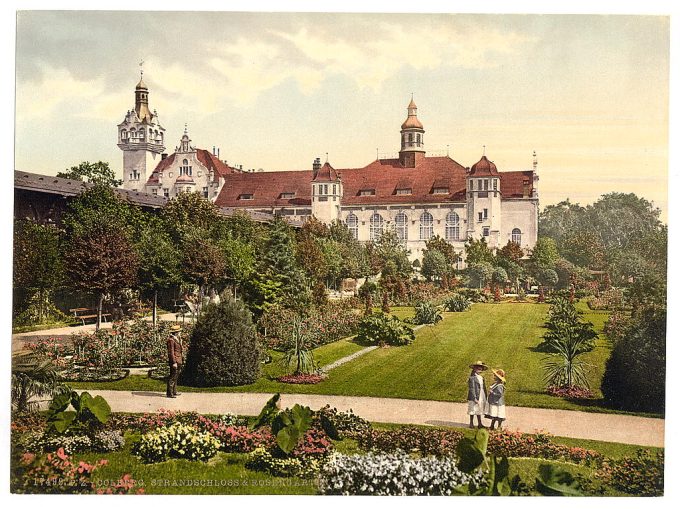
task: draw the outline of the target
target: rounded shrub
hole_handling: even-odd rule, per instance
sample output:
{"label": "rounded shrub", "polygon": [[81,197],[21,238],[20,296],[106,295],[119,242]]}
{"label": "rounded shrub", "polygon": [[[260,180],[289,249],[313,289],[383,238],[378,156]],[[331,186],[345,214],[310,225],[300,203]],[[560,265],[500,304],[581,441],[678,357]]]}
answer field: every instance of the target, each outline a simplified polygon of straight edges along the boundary
{"label": "rounded shrub", "polygon": [[220,303],[208,305],[198,319],[193,330],[181,383],[191,386],[204,387],[242,385],[252,383],[258,378],[260,371],[260,347],[251,314],[242,301],[237,300],[225,293]]}

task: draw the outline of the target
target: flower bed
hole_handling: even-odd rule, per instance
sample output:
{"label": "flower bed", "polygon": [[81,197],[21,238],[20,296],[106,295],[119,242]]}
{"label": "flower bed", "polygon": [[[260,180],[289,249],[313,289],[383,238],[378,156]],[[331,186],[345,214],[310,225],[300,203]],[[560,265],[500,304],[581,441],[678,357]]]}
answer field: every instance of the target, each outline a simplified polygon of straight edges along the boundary
{"label": "flower bed", "polygon": [[573,386],[571,387],[566,387],[550,386],[546,388],[546,392],[551,395],[555,396],[562,397],[569,399],[579,400],[586,399],[592,399],[595,397],[592,391],[586,388]]}
{"label": "flower bed", "polygon": [[665,456],[663,451],[658,452],[654,455],[639,449],[634,457],[625,457],[619,460],[604,462],[602,467],[595,475],[604,482],[622,492],[641,496],[662,496],[664,492],[664,470]]}
{"label": "flower bed", "polygon": [[214,456],[220,448],[220,442],[209,433],[200,431],[190,426],[176,422],[169,426],[144,434],[133,447],[133,453],[146,463],[152,463],[164,461],[171,458],[182,458],[194,461],[206,461]]}
{"label": "flower bed", "polygon": [[322,494],[331,495],[452,495],[458,489],[473,481],[477,483],[481,482],[481,474],[469,475],[462,472],[457,468],[455,459],[451,457],[438,458],[434,457],[412,458],[406,453],[400,451],[392,454],[340,455],[333,456],[321,472],[319,489]]}
{"label": "flower bed", "polygon": [[321,468],[321,464],[320,460],[315,458],[285,457],[276,457],[270,452],[263,447],[258,447],[250,454],[246,463],[246,467],[252,470],[264,472],[277,477],[296,477],[311,478],[316,476],[319,472]]}
{"label": "flower bed", "polygon": [[534,435],[504,430],[490,433],[488,445],[489,452],[497,456],[541,458],[570,461],[575,463],[594,464],[600,464],[604,457],[596,451],[553,443],[550,433],[538,432]]}
{"label": "flower bed", "polygon": [[324,375],[314,374],[306,374],[302,373],[300,374],[286,375],[276,378],[276,380],[283,383],[296,384],[316,384],[322,381],[328,377]]}
{"label": "flower bed", "polygon": [[[357,438],[371,431],[372,427],[370,422],[354,414],[353,410],[345,411],[339,411],[335,408],[331,408],[329,404],[315,412],[315,419],[319,419],[323,416],[330,420],[333,425],[341,436],[351,438]],[[315,422],[313,425],[319,429],[321,424]]]}
{"label": "flower bed", "polygon": [[382,431],[370,430],[359,436],[358,441],[360,447],[365,450],[371,450],[383,452],[393,452],[397,450],[419,452],[424,455],[446,456],[454,454],[457,444],[464,437],[461,432],[454,430],[424,429],[411,426],[406,426],[395,430]]}
{"label": "flower bed", "polygon": [[117,368],[111,369],[105,368],[75,367],[59,373],[59,380],[67,382],[109,382],[121,380],[129,376],[131,370]]}
{"label": "flower bed", "polygon": [[204,416],[198,416],[196,423],[196,427],[201,430],[209,433],[219,441],[221,450],[228,452],[248,453],[259,447],[270,447],[275,444],[275,440],[268,429],[262,428],[255,430],[251,430],[245,426],[237,426],[214,420]]}

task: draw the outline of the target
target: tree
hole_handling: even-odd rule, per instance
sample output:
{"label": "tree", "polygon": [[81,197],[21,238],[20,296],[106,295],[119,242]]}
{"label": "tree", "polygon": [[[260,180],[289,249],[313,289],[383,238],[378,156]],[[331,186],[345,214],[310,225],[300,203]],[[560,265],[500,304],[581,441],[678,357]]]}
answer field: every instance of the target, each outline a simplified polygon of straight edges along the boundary
{"label": "tree", "polygon": [[486,239],[483,237],[479,239],[469,238],[465,245],[466,261],[467,265],[485,263],[494,264],[494,255],[492,251],[488,246]]}
{"label": "tree", "polygon": [[666,357],[666,310],[659,307],[651,307],[646,309],[633,319],[624,336],[616,343],[606,366],[602,382],[602,390],[605,400],[616,408],[632,411],[665,412]]}
{"label": "tree", "polygon": [[558,276],[555,270],[548,268],[539,269],[537,276],[537,278],[540,284],[549,288],[553,287],[559,282]]}
{"label": "tree", "polygon": [[52,225],[41,225],[28,221],[16,221],[14,231],[13,272],[15,288],[23,288],[27,293],[28,306],[20,316],[26,317],[28,322],[40,324],[62,316],[52,301],[52,292],[63,280],[63,268],[60,251],[60,232]]}
{"label": "tree", "polygon": [[467,271],[471,286],[475,286],[481,288],[488,284],[491,279],[493,272],[493,266],[487,262],[480,262],[469,265]]}
{"label": "tree", "polygon": [[136,245],[139,257],[139,267],[138,278],[142,289],[150,290],[153,294],[152,321],[155,329],[157,321],[157,310],[158,290],[168,288],[181,283],[180,252],[170,236],[165,230],[162,223],[154,216],[150,216],[147,225]]}
{"label": "tree", "polygon": [[515,263],[519,263],[523,257],[524,253],[519,244],[513,241],[509,241],[502,249],[497,252],[497,257],[503,260]]}
{"label": "tree", "polygon": [[139,261],[138,255],[125,233],[119,230],[111,230],[100,225],[92,227],[89,231],[78,234],[69,239],[64,257],[64,263],[67,275],[73,288],[87,293],[94,292],[97,298],[97,317],[96,328],[99,329],[101,323],[102,309],[105,294],[119,291],[125,288],[134,287],[137,281],[137,272]]}
{"label": "tree", "polygon": [[108,163],[100,161],[96,163],[91,163],[86,161],[81,163],[77,166],[74,166],[63,172],[58,172],[56,176],[59,178],[63,178],[88,182],[111,187],[118,187],[122,185],[123,181],[119,179],[116,179],[114,171],[110,168]]}
{"label": "tree", "polygon": [[240,300],[236,300],[225,292],[218,304],[212,303],[206,307],[194,326],[182,376],[182,383],[192,386],[205,387],[244,385],[255,382],[259,376],[261,351],[251,313]]}
{"label": "tree", "polygon": [[237,289],[242,286],[255,271],[256,261],[255,251],[252,245],[242,240],[228,237],[219,241],[218,246],[222,253],[226,278],[233,283],[234,295],[236,298]]}
{"label": "tree", "polygon": [[495,267],[492,273],[491,280],[497,288],[503,288],[508,280],[508,275],[504,268],[500,267]]}
{"label": "tree", "polygon": [[429,280],[440,280],[449,273],[449,266],[446,258],[444,254],[437,250],[429,249],[423,255],[421,274]]}
{"label": "tree", "polygon": [[197,285],[199,289],[199,297],[197,309],[197,315],[201,310],[203,300],[208,288],[223,279],[225,274],[225,263],[223,255],[220,249],[202,229],[196,228],[185,233],[182,246],[182,276],[185,281]]}
{"label": "tree", "polygon": [[530,259],[532,263],[541,269],[552,269],[559,258],[559,254],[554,240],[547,237],[542,237],[537,239],[537,241],[531,253]]}
{"label": "tree", "polygon": [[391,262],[395,268],[394,275],[398,278],[405,278],[409,277],[413,270],[413,268],[408,258],[409,251],[405,247],[403,241],[401,241],[394,230],[388,229],[382,233],[379,239],[367,245],[369,253],[372,274],[377,274],[383,271],[385,265]]}
{"label": "tree", "polygon": [[453,245],[438,235],[436,235],[426,241],[426,247],[425,251],[434,250],[438,251],[444,255],[448,265],[453,269],[457,263],[460,257],[456,252]]}
{"label": "tree", "polygon": [[213,238],[213,230],[220,227],[220,221],[219,210],[215,204],[198,193],[180,193],[166,204],[161,213],[164,221],[168,226],[170,234],[176,242],[181,242],[184,235],[193,230],[199,229]]}

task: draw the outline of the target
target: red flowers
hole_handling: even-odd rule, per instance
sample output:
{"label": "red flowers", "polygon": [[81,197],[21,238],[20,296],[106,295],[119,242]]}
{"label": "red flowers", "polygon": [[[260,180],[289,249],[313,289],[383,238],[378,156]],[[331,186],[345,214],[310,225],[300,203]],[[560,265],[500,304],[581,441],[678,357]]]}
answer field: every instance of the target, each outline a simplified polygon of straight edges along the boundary
{"label": "red flowers", "polygon": [[295,374],[293,375],[285,375],[278,378],[277,377],[277,381],[284,383],[297,384],[316,384],[324,380],[327,377],[323,375],[311,374]]}

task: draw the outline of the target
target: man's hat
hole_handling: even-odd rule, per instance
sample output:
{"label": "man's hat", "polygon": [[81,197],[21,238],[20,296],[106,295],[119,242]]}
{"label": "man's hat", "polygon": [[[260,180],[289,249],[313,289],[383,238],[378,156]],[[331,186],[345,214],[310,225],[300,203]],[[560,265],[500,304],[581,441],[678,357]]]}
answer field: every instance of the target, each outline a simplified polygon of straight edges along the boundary
{"label": "man's hat", "polygon": [[504,383],[506,382],[504,370],[500,369],[492,369],[493,374]]}
{"label": "man's hat", "polygon": [[170,331],[175,332],[181,331],[182,328],[181,325],[177,324],[175,324],[170,327]]}
{"label": "man's hat", "polygon": [[484,370],[486,370],[489,368],[480,360],[479,360],[474,363],[470,365],[470,368],[480,367]]}

